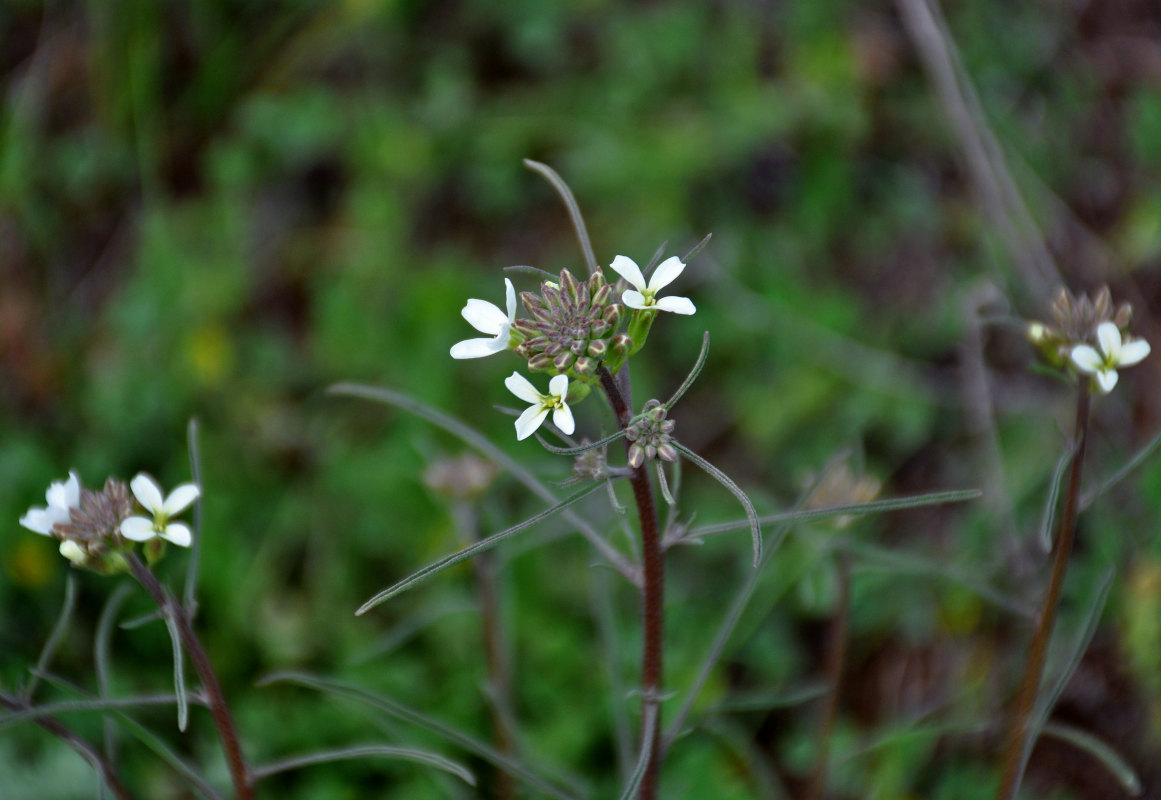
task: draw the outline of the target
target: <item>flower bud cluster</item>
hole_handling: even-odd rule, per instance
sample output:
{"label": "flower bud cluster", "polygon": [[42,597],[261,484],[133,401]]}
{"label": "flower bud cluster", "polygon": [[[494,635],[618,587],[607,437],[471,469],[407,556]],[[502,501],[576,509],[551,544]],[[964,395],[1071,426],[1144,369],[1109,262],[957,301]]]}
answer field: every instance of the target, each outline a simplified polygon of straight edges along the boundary
{"label": "flower bud cluster", "polygon": [[562,270],[559,283],[546,281],[541,284],[540,293],[522,292],[519,297],[532,318],[515,320],[512,327],[525,338],[514,350],[517,355],[528,360],[530,370],[559,374],[570,373],[580,378],[595,375],[598,366],[611,355],[627,352],[632,343],[622,334],[614,334],[624,309],[620,303],[614,302],[614,289],[598,270],[586,282],[580,282],[567,270]]}
{"label": "flower bud cluster", "polygon": [[637,468],[645,461],[659,458],[665,461],[673,462],[677,461],[677,451],[673,444],[671,435],[675,426],[675,421],[667,419],[667,408],[657,399],[649,399],[642,408],[642,413],[628,425],[625,436],[631,444],[629,448],[628,459],[630,467]]}
{"label": "flower bud cluster", "polygon": [[1064,286],[1058,290],[1051,307],[1052,324],[1035,321],[1028,325],[1027,336],[1051,365],[1060,368],[1070,364],[1070,356],[1074,347],[1081,344],[1098,345],[1097,330],[1102,323],[1112,322],[1122,334],[1126,333],[1132,318],[1132,309],[1128,303],[1122,303],[1114,308],[1108,286],[1102,286],[1091,299],[1086,293],[1075,297]]}

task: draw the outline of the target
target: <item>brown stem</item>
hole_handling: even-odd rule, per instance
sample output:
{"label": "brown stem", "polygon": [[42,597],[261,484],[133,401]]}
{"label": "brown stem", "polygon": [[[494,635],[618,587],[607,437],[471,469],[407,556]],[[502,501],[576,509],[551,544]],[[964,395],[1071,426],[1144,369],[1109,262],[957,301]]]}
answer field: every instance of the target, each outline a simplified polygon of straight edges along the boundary
{"label": "brown stem", "polygon": [[825,669],[828,691],[818,731],[818,755],[809,787],[805,797],[809,800],[823,800],[829,761],[830,742],[837,716],[845,663],[850,601],[850,555],[844,552],[838,555],[837,564],[839,592],[835,617],[832,622],[827,647]]}
{"label": "brown stem", "polygon": [[[630,479],[641,526],[644,579],[643,589],[642,718],[643,727],[649,709],[654,707],[656,715],[651,745],[651,756],[638,791],[638,800],[655,800],[658,789],[661,762],[664,755],[661,743],[660,695],[663,669],[664,597],[664,558],[656,508],[651,485],[645,465],[632,469]],[[632,412],[613,375],[606,367],[600,367],[599,374],[601,383],[616,416],[619,425],[623,430],[632,419]],[[626,452],[631,444],[626,439]]]}
{"label": "brown stem", "polygon": [[[90,763],[100,775],[108,789],[120,800],[134,800],[133,796],[121,782],[109,761],[101,756],[97,750],[66,726],[52,717],[39,717],[31,720],[37,725],[67,744]],[[29,710],[35,708],[31,703],[0,693],[0,706],[16,711]]]}
{"label": "brown stem", "polygon": [[[511,715],[511,673],[504,646],[504,636],[499,611],[496,565],[491,552],[483,552],[473,560],[477,598],[481,615],[483,640],[488,677],[489,709],[493,731],[493,741],[496,751],[507,757],[514,753],[515,743],[510,725]],[[474,508],[466,501],[457,501],[453,510],[458,525],[469,544],[479,539]],[[516,788],[512,775],[500,768],[494,771],[492,796],[496,800],[515,800]]]}
{"label": "brown stem", "polygon": [[1023,774],[1024,754],[1028,734],[1027,723],[1035,702],[1045,663],[1047,648],[1054,624],[1070,555],[1075,537],[1075,519],[1088,431],[1090,398],[1088,380],[1081,376],[1078,394],[1075,427],[1076,451],[1072,461],[1064,507],[1056,540],[1056,551],[1050,582],[1030,648],[1022,684],[1017,699],[1004,756],[1003,775],[997,800],[1013,800]]}
{"label": "brown stem", "polygon": [[193,629],[185,609],[140,560],[135,554],[129,553],[126,558],[133,576],[149,594],[162,612],[173,620],[183,645],[201,679],[213,720],[217,729],[238,800],[251,800],[252,794],[247,769],[234,723],[219,682],[208,657]]}

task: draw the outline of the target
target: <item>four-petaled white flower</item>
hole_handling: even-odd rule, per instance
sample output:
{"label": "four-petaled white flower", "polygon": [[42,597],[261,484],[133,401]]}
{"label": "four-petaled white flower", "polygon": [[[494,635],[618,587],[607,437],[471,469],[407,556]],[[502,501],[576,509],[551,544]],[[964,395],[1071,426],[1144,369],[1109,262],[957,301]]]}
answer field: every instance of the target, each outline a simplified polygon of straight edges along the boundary
{"label": "four-petaled white flower", "polygon": [[553,422],[564,434],[571,434],[575,429],[575,423],[571,410],[565,401],[568,391],[568,377],[560,373],[550,380],[548,394],[543,394],[536,390],[532,383],[518,373],[514,373],[504,380],[506,387],[519,398],[531,404],[519,417],[515,423],[518,440],[526,439],[538,429],[551,410],[553,414]]}
{"label": "four-petaled white flower", "polygon": [[1071,359],[1076,367],[1082,372],[1093,375],[1102,394],[1108,394],[1115,386],[1118,380],[1117,368],[1135,365],[1145,358],[1150,352],[1150,346],[1144,339],[1136,339],[1124,342],[1117,325],[1112,322],[1102,322],[1097,329],[1097,338],[1101,352],[1086,344],[1076,345],[1071,352]]}
{"label": "four-petaled white flower", "polygon": [[627,307],[640,310],[660,310],[686,315],[693,315],[696,309],[693,303],[686,297],[666,297],[659,300],[655,296],[657,292],[675,280],[685,268],[685,264],[677,257],[670,257],[658,265],[647,284],[641,271],[634,261],[622,255],[617,255],[609,267],[636,288],[623,292],[622,301]]}
{"label": "four-petaled white flower", "polygon": [[454,359],[466,359],[483,357],[508,349],[511,328],[516,312],[516,297],[513,285],[509,279],[505,278],[506,294],[506,313],[490,302],[478,299],[469,299],[461,312],[464,319],[481,333],[489,334],[493,338],[477,338],[461,341],[452,346],[450,353]]}
{"label": "four-petaled white flower", "polygon": [[185,510],[201,495],[199,487],[191,483],[181,484],[167,496],[163,496],[161,487],[144,473],[139,473],[130,483],[131,490],[141,505],[153,515],[152,519],[141,516],[131,516],[121,523],[121,536],[134,541],[146,541],[158,536],[178,546],[189,547],[192,541],[192,533],[189,527],[183,523],[170,523],[169,519]]}
{"label": "four-petaled white flower", "polygon": [[18,522],[28,529],[44,535],[51,535],[55,525],[69,522],[71,509],[79,507],[80,503],[81,487],[78,475],[72,471],[66,481],[52,483],[46,493],[47,508],[31,508]]}

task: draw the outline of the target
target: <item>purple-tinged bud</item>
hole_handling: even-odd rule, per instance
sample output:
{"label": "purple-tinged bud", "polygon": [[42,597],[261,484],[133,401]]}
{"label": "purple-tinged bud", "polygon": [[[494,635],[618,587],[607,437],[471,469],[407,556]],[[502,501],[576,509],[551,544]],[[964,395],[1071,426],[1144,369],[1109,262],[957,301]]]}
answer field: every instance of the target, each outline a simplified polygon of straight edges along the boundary
{"label": "purple-tinged bud", "polygon": [[512,322],[512,329],[529,338],[536,337],[540,332],[537,326],[530,320],[523,318],[518,318]]}
{"label": "purple-tinged bud", "polygon": [[535,372],[548,371],[553,370],[553,359],[545,353],[539,353],[528,359],[528,366],[530,370]]}
{"label": "purple-tinged bud", "polygon": [[671,434],[675,427],[675,421],[667,419],[661,422],[660,429],[663,434]]}
{"label": "purple-tinged bud", "polygon": [[536,307],[533,307],[528,310],[538,322],[546,326],[552,326],[556,323],[551,312],[544,309]]}
{"label": "purple-tinged bud", "polygon": [[623,358],[630,352],[633,345],[633,339],[624,333],[614,335],[612,338],[610,350],[618,358]]}
{"label": "purple-tinged bud", "polygon": [[635,443],[629,448],[628,455],[628,462],[629,466],[635,469],[641,466],[645,458],[645,450]]}
{"label": "purple-tinged bud", "polygon": [[657,453],[657,448],[652,444],[647,444],[645,447],[645,455],[647,459],[652,460],[656,457]]}
{"label": "purple-tinged bud", "polygon": [[588,355],[596,359],[603,359],[608,349],[608,344],[606,340],[602,339],[596,339],[588,343],[587,351]]}
{"label": "purple-tinged bud", "polygon": [[573,366],[574,373],[579,376],[586,376],[594,374],[599,362],[596,360],[587,356],[580,356],[576,361]]}
{"label": "purple-tinged bud", "polygon": [[590,328],[590,335],[593,337],[598,339],[604,336],[612,330],[612,326],[602,319],[594,321]]}
{"label": "purple-tinged bud", "polygon": [[657,456],[661,459],[672,463],[677,461],[678,452],[674,446],[670,443],[667,442],[657,447]]}
{"label": "purple-tinged bud", "polygon": [[612,326],[615,327],[619,320],[624,308],[624,306],[619,303],[613,303],[607,307],[603,314],[603,319]]}
{"label": "purple-tinged bud", "polygon": [[570,271],[566,269],[560,273],[560,286],[562,293],[573,299],[577,298],[579,287],[577,281]]}
{"label": "purple-tinged bud", "polygon": [[555,357],[565,349],[561,343],[557,342],[552,342],[545,348],[544,353],[550,357]]}
{"label": "purple-tinged bud", "polygon": [[541,297],[533,292],[527,291],[522,291],[519,295],[522,303],[530,313],[535,309],[544,307],[543,302]]}
{"label": "purple-tinged bud", "polygon": [[563,373],[575,362],[576,356],[570,351],[565,351],[558,354],[553,360],[553,366],[558,372]]}
{"label": "purple-tinged bud", "polygon": [[561,306],[561,293],[559,289],[548,284],[548,281],[541,284],[542,294],[546,307]]}
{"label": "purple-tinged bud", "polygon": [[577,338],[572,341],[568,349],[575,355],[580,355],[584,353],[586,348],[586,341],[582,338]]}
{"label": "purple-tinged bud", "polygon": [[599,309],[607,304],[612,292],[611,287],[607,284],[603,284],[600,288],[593,292],[590,304],[590,308],[595,309]]}
{"label": "purple-tinged bud", "polygon": [[530,346],[527,340],[522,342],[513,349],[514,354],[521,358],[528,359],[533,355],[534,351]]}
{"label": "purple-tinged bud", "polygon": [[603,288],[607,286],[607,282],[602,272],[599,269],[591,275],[587,281],[587,285],[590,292],[594,297],[594,303],[596,294]]}

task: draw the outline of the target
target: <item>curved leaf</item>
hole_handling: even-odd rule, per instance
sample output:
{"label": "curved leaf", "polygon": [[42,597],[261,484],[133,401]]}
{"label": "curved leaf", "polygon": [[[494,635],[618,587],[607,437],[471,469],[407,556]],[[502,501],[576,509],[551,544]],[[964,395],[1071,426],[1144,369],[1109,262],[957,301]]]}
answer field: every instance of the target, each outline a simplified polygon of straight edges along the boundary
{"label": "curved leaf", "polygon": [[318,764],[372,757],[409,760],[429,765],[454,775],[473,787],[477,784],[474,774],[464,766],[437,754],[419,749],[378,745],[363,745],[314,752],[273,762],[269,764],[251,769],[249,773],[252,781],[256,782],[275,774]]}

